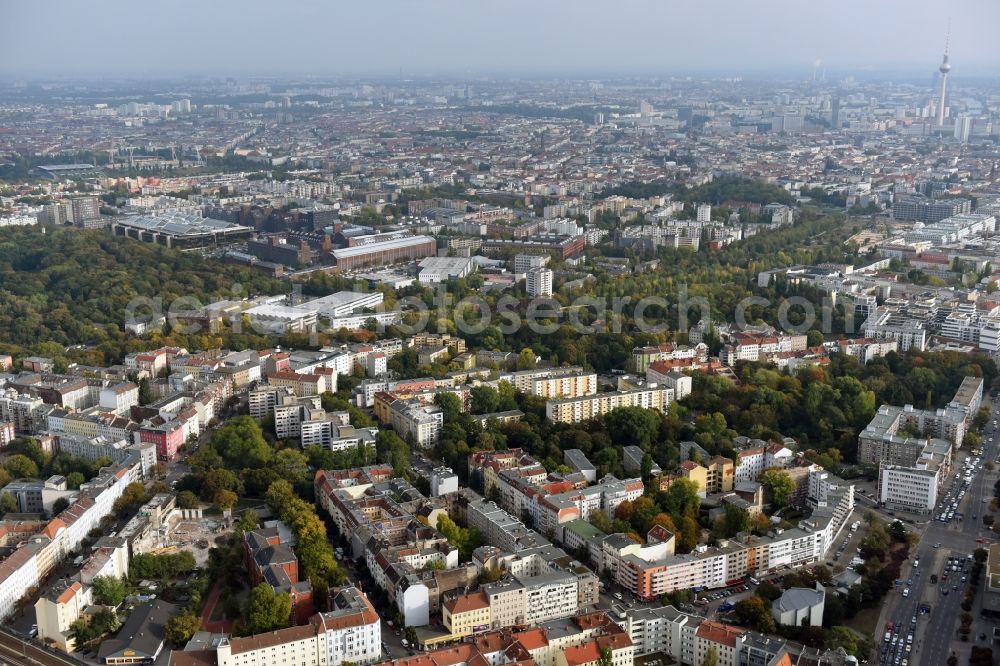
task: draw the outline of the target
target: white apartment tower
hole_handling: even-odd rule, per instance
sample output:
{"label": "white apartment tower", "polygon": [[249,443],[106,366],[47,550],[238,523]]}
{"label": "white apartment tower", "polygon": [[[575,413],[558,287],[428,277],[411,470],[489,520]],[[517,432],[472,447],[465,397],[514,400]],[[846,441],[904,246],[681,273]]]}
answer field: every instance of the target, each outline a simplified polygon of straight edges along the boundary
{"label": "white apartment tower", "polygon": [[526,287],[527,295],[531,297],[552,296],[552,282],[553,272],[546,268],[533,268],[527,272]]}

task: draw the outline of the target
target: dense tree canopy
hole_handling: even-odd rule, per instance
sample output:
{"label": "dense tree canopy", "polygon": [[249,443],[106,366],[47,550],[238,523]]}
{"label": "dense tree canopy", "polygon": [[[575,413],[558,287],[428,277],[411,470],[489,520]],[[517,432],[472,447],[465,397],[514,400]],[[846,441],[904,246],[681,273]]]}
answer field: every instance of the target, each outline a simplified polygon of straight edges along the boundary
{"label": "dense tree canopy", "polygon": [[289,626],[291,619],[291,601],[288,593],[276,593],[273,587],[266,583],[261,583],[252,589],[243,614],[243,621],[246,632],[253,634],[262,633]]}
{"label": "dense tree canopy", "polygon": [[[204,303],[234,295],[231,286],[239,282],[244,294],[281,292],[280,283],[253,271],[204,259],[198,255],[118,237],[100,231],[38,227],[0,228],[0,311],[0,345],[19,356],[35,353],[55,358],[60,363],[71,361],[101,365],[120,361],[125,352],[142,348],[142,342],[128,340],[122,330],[129,302],[136,298],[161,299],[163,313],[179,297],[193,297]],[[230,339],[231,347],[266,346],[266,339],[247,331]],[[200,335],[175,339],[188,347],[213,346],[213,340],[199,341]],[[65,346],[85,342],[91,347],[66,351]]]}
{"label": "dense tree canopy", "polygon": [[281,520],[292,529],[297,538],[295,550],[298,557],[303,578],[309,579],[315,589],[319,589],[343,583],[347,576],[335,560],[332,547],[327,537],[326,525],[316,513],[314,505],[298,497],[288,481],[279,480],[272,483],[266,494],[268,505]]}

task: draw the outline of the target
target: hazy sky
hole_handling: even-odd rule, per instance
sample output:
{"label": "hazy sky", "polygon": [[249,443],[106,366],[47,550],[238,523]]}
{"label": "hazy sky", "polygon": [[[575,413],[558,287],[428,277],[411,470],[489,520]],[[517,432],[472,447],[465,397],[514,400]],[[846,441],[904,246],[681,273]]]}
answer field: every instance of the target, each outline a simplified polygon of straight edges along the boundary
{"label": "hazy sky", "polygon": [[832,71],[864,66],[911,65],[934,69],[942,56],[949,17],[954,73],[995,74],[1000,70],[1000,0],[745,0],[149,0],[0,0],[0,72],[9,77],[35,74],[100,75],[238,74],[295,72],[332,74],[358,72],[413,75],[440,72],[460,73],[573,71],[663,73],[708,69],[738,72],[762,68],[808,71],[818,58]]}

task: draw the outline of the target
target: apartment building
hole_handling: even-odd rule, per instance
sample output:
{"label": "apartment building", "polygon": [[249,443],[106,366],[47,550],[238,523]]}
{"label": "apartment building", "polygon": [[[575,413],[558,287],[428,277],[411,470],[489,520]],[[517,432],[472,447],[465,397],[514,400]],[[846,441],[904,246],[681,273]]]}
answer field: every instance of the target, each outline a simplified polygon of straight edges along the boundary
{"label": "apartment building", "polygon": [[705,621],[702,617],[684,613],[671,606],[631,609],[619,618],[634,646],[635,656],[649,655],[658,653],[668,655],[679,664],[700,666],[700,662],[695,662],[696,646],[696,632],[701,623]]}
{"label": "apartment building", "polygon": [[268,385],[259,387],[248,392],[249,414],[256,419],[263,419],[270,415],[276,406],[281,404],[281,399],[285,396],[293,396],[294,394],[290,388],[282,386],[272,386]]}
{"label": "apartment building", "polygon": [[766,334],[751,332],[735,332],[727,335],[727,343],[720,353],[720,359],[727,365],[733,365],[738,361],[758,361],[769,355],[792,352],[801,352],[806,350],[806,335]]}
{"label": "apartment building", "polygon": [[127,370],[139,373],[140,377],[155,377],[165,370],[176,356],[188,356],[188,352],[185,348],[163,347],[156,350],[125,355],[124,365]]}
{"label": "apartment building", "polygon": [[635,548],[617,534],[603,538],[602,566],[614,574],[616,582],[642,598],[651,599],[679,589],[722,587],[745,576],[757,574],[765,575],[783,567],[797,567],[821,561],[837,536],[849,520],[854,504],[853,486],[818,468],[810,473],[810,504],[813,513],[794,528],[786,530],[776,529],[768,537],[751,537],[722,541],[714,548],[699,546],[691,554],[677,555],[658,544]]}
{"label": "apartment building", "polygon": [[322,412],[325,416],[320,395],[312,395],[300,396],[286,394],[279,396],[278,404],[273,407],[276,436],[281,439],[292,438],[299,438],[301,434],[301,426],[303,422],[312,420],[314,412]]}
{"label": "apartment building", "polygon": [[912,195],[898,198],[893,204],[892,212],[894,219],[903,220],[909,220],[934,223],[954,215],[969,213],[971,209],[971,200],[963,198],[931,199]]}
{"label": "apartment building", "polygon": [[513,385],[516,390],[545,398],[565,398],[578,397],[597,394],[597,378],[596,373],[587,373],[579,365],[559,368],[542,368],[501,374],[498,381],[506,381]]}
{"label": "apartment building", "polygon": [[733,491],[735,474],[732,460],[717,455],[703,465],[687,459],[679,465],[679,475],[692,481],[698,485],[700,496],[704,497],[709,494]]}
{"label": "apartment building", "polygon": [[551,258],[549,255],[516,254],[514,258],[513,263],[513,271],[517,274],[523,274],[527,273],[532,269],[539,268],[543,268],[547,266]]}
{"label": "apartment building", "polygon": [[690,395],[693,389],[693,381],[690,375],[675,369],[672,364],[664,361],[656,361],[647,365],[646,374],[646,382],[650,385],[662,385],[674,390],[674,399],[680,400]]}
{"label": "apartment building", "polygon": [[37,588],[59,562],[69,553],[78,549],[90,531],[99,525],[101,519],[112,512],[114,502],[129,484],[141,480],[141,465],[136,455],[119,464],[105,468],[92,480],[82,484],[76,497],[66,509],[46,522],[44,527],[0,562],[0,618],[6,618],[14,612],[20,599]]}
{"label": "apartment building", "polygon": [[492,628],[491,609],[490,600],[484,592],[478,591],[473,593],[457,596],[448,600],[442,604],[442,626],[450,632],[450,638],[459,639],[469,635],[486,632]]}
{"label": "apartment building", "polygon": [[714,649],[716,656],[716,666],[740,666],[739,655],[746,630],[740,627],[723,624],[709,620],[705,620],[699,624],[695,632],[694,664],[703,664],[709,651]]}
{"label": "apartment building", "polygon": [[[622,447],[622,459],[625,472],[629,474],[641,474],[644,462],[648,454],[639,447],[634,445],[630,445]],[[654,461],[650,461],[649,474],[654,477],[662,475],[662,468]]]}
{"label": "apartment building", "polygon": [[673,399],[674,391],[668,387],[649,386],[644,388],[628,389],[572,398],[549,400],[546,404],[546,416],[550,421],[560,423],[575,423],[600,417],[619,407],[640,407],[665,411]]}
{"label": "apartment building", "polygon": [[[902,407],[882,405],[865,429],[859,434],[859,462],[909,467],[921,466],[924,470],[940,468],[944,474],[951,467],[952,448],[961,446],[964,436],[982,401],[983,379],[976,377],[966,377],[953,398],[944,408],[933,410],[920,410],[908,404]],[[900,470],[894,470],[891,476],[902,479]],[[925,475],[915,474],[914,479]]]}
{"label": "apartment building", "polygon": [[793,461],[792,451],[782,444],[777,442],[766,442],[762,440],[753,440],[743,437],[736,437],[733,442],[738,451],[739,463],[735,468],[735,482],[741,482],[756,481],[765,470],[774,467],[786,467]]}
{"label": "apartment building", "polygon": [[883,341],[887,340],[896,341],[899,351],[904,352],[910,349],[922,351],[926,348],[927,338],[927,332],[923,321],[911,317],[902,313],[883,307],[879,307],[866,319],[861,328],[863,335],[867,338]]}
{"label": "apartment building", "polygon": [[547,268],[541,267],[529,269],[526,275],[526,294],[530,297],[534,298],[539,297],[547,297],[552,295],[553,287],[553,272]]}
{"label": "apartment building", "polygon": [[325,392],[336,392],[337,378],[337,373],[331,372],[317,372],[306,374],[287,371],[273,372],[267,376],[269,385],[280,388],[289,388],[295,396],[303,397],[308,396],[317,396]]}
{"label": "apartment building", "polygon": [[0,451],[5,450],[16,438],[16,430],[13,422],[0,420]]}
{"label": "apartment building", "polygon": [[143,424],[138,433],[139,441],[144,444],[151,444],[155,447],[158,459],[162,461],[172,461],[177,457],[177,453],[187,440],[189,433],[184,422],[177,420],[165,421],[158,417]]}
{"label": "apartment building", "polygon": [[151,442],[132,443],[131,439],[101,435],[93,437],[83,437],[59,434],[56,438],[57,445],[60,452],[89,460],[97,460],[101,458],[107,458],[116,463],[124,462],[132,453],[138,453],[141,462],[143,477],[149,477],[157,461],[157,453],[155,444]]}
{"label": "apartment building", "polygon": [[[897,341],[893,339],[880,340],[864,338],[839,340],[834,344],[839,352],[855,358],[862,364],[866,364],[872,359],[884,356],[891,352],[898,351],[899,346]],[[864,316],[867,318],[869,313]]]}
{"label": "apartment building", "polygon": [[343,587],[331,592],[330,610],[319,614],[317,621],[320,630],[325,637],[326,649],[326,663],[331,666],[351,662],[361,666],[378,661],[382,654],[381,639],[381,618],[364,593],[353,587]]}
{"label": "apartment building", "polygon": [[688,361],[697,360],[706,361],[708,354],[708,347],[702,343],[691,347],[669,343],[663,343],[657,346],[637,347],[632,350],[632,363],[636,372],[645,373],[650,364],[663,361],[688,360]]}
{"label": "apartment building", "polygon": [[491,624],[491,628],[496,629],[518,625],[531,624],[561,617],[568,617],[577,611],[577,586],[573,575],[558,573],[538,576],[510,577],[482,587],[482,593],[489,602]]}
{"label": "apartment building", "polygon": [[889,464],[881,465],[879,471],[879,500],[887,509],[909,511],[915,513],[930,513],[937,504],[939,486],[941,485],[941,467],[935,459],[926,461],[919,461],[913,466],[900,466]]}
{"label": "apartment building", "polygon": [[138,386],[129,382],[121,382],[101,389],[99,397],[99,406],[104,409],[109,410],[118,415],[126,415],[132,406],[138,405],[138,397],[139,391]]}
{"label": "apartment building", "polygon": [[416,334],[406,340],[406,346],[411,347],[437,347],[442,346],[447,347],[452,354],[461,354],[467,351],[466,343],[464,339],[446,334],[433,334],[424,332]]}
{"label": "apartment building", "polygon": [[432,447],[438,440],[443,424],[443,412],[438,406],[431,404],[423,404],[418,401],[395,400],[389,404],[389,421],[392,427],[400,437],[411,444],[424,449]]}
{"label": "apartment building", "polygon": [[315,409],[312,414],[320,418],[311,418],[301,424],[300,445],[304,449],[310,446],[320,446],[335,452],[339,451],[369,447],[373,451],[376,444],[378,432],[378,428],[356,428],[345,421],[348,414],[340,412],[328,413]]}
{"label": "apartment building", "polygon": [[311,585],[306,581],[299,581],[298,560],[291,548],[291,543],[281,537],[286,532],[281,525],[271,525],[243,534],[244,563],[254,586],[266,581],[276,592],[289,594],[291,601],[292,624],[303,624],[313,613],[313,597]]}
{"label": "apartment building", "polygon": [[536,531],[528,528],[519,520],[493,502],[486,500],[477,500],[469,503],[465,508],[466,521],[468,526],[478,530],[486,543],[507,552],[515,552],[549,544],[548,540]]}
{"label": "apartment building", "polygon": [[[375,663],[381,655],[380,618],[365,595],[352,586],[331,591],[331,610],[311,616],[306,624],[276,630],[268,633],[239,638],[225,637],[213,643],[213,653],[205,656],[209,663],[219,666],[269,666],[273,664],[303,664],[307,666],[335,666],[347,662],[363,665]],[[169,663],[177,665],[189,663],[186,659],[195,653],[184,651],[173,651]]]}
{"label": "apartment building", "polygon": [[41,397],[24,394],[13,388],[9,388],[0,393],[0,420],[13,424],[15,432],[27,434],[36,434],[46,428],[48,416],[55,408],[45,403]]}
{"label": "apartment building", "polygon": [[36,601],[34,607],[39,640],[51,643],[58,649],[68,652],[75,650],[75,643],[69,626],[78,619],[85,608],[93,603],[91,588],[75,581],[68,584],[58,584],[51,587]]}

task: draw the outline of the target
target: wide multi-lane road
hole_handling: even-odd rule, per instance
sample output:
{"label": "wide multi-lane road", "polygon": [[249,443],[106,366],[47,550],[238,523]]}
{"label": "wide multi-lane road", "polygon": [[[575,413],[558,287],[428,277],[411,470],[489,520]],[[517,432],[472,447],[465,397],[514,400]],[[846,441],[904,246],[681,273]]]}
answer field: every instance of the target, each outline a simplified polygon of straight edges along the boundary
{"label": "wide multi-lane road", "polygon": [[[975,549],[992,541],[992,531],[983,526],[982,517],[993,494],[994,475],[986,472],[984,466],[987,461],[993,462],[1000,448],[1000,429],[993,426],[991,421],[982,434],[982,461],[957,509],[965,515],[946,522],[936,520],[944,508],[943,500],[925,525],[918,527],[920,539],[901,571],[902,585],[889,593],[889,597],[876,638],[880,664],[894,666],[906,658],[908,666],[939,666],[946,663],[953,641],[957,639],[957,630],[966,583],[961,579],[971,573],[972,563],[969,557]],[[883,639],[888,622],[892,622],[900,640],[886,644]],[[960,571],[947,571],[947,580],[942,579],[949,561],[959,564]],[[1000,414],[1000,400],[994,399],[992,403],[993,414]],[[911,633],[914,637],[910,652],[906,651],[906,639]],[[931,606],[931,614],[920,614],[922,603]],[[959,490],[961,482],[951,481],[947,485]],[[940,578],[935,585],[930,582],[932,574]],[[909,587],[908,596],[902,597],[902,591]]]}

